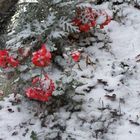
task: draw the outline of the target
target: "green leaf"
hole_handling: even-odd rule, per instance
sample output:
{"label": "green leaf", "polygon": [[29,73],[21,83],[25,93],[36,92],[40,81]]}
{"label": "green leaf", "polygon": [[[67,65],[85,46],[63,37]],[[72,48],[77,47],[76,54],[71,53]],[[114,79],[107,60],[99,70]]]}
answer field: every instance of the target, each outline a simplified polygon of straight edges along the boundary
{"label": "green leaf", "polygon": [[38,140],[36,132],[32,131],[31,134],[30,138],[33,140]]}

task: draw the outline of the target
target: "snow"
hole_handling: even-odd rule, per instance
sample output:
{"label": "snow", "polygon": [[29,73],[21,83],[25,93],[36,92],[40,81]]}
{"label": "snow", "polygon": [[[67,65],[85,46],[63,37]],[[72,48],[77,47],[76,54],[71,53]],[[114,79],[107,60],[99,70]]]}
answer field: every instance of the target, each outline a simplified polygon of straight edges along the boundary
{"label": "snow", "polygon": [[[0,139],[8,140],[30,139],[30,136],[28,135],[26,135],[26,130],[32,131],[32,130],[36,131],[34,130],[42,131],[39,126],[40,126],[40,122],[37,119],[33,118],[33,114],[30,113],[24,101],[24,104],[21,103],[20,105],[11,105],[13,100],[13,95],[9,96],[11,97],[5,99],[5,100],[0,102],[1,109],[0,112]],[[29,125],[32,118],[35,123],[35,125]],[[14,136],[14,132],[16,132],[19,134]],[[23,134],[25,134],[24,138],[23,135]],[[18,98],[21,99],[21,97]],[[13,134],[13,138],[12,136]]]}
{"label": "snow", "polygon": [[[30,101],[21,96],[17,97],[22,101],[14,105],[13,106],[11,101],[14,101],[14,95],[12,94],[3,101],[0,101],[0,139],[5,140],[30,140],[32,131],[36,132],[39,140],[45,140],[44,136],[49,140],[50,137],[55,140],[58,132],[62,135],[62,140],[66,140],[69,135],[69,139],[80,140],[94,140],[98,139],[109,140],[140,140],[140,68],[140,64],[136,62],[136,57],[140,52],[140,17],[140,11],[132,6],[126,4],[123,10],[123,14],[126,15],[122,24],[114,20],[105,28],[105,29],[112,42],[108,44],[111,46],[111,50],[100,49],[104,45],[100,43],[93,43],[93,45],[85,48],[85,53],[95,62],[94,66],[85,66],[85,60],[81,60],[80,64],[82,71],[78,70],[77,64],[73,69],[79,73],[76,78],[84,84],[76,89],[77,94],[71,98],[82,104],[80,108],[78,105],[74,106],[72,102],[67,102],[67,105],[56,110],[55,113],[50,114],[46,112],[47,117],[44,128],[41,125],[41,117],[34,115],[37,110],[41,111],[38,104],[33,101]],[[99,40],[105,40],[105,35],[100,33]],[[67,107],[72,107],[74,111],[67,111]],[[108,3],[104,5],[100,5],[104,8]],[[114,98],[113,94],[116,95]]]}

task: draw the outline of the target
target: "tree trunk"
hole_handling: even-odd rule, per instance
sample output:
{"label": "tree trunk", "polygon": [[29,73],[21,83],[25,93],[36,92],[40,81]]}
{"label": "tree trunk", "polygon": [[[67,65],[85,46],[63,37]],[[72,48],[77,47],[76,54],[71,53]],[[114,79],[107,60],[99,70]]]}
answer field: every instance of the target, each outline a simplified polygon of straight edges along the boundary
{"label": "tree trunk", "polygon": [[5,31],[3,30],[6,29],[7,26],[10,21],[12,16],[14,15],[16,7],[15,5],[17,4],[18,0],[0,0],[0,34]]}
{"label": "tree trunk", "polygon": [[18,2],[18,0],[0,0],[0,49],[4,47],[5,46],[5,42],[4,38],[7,27],[10,22],[10,21],[16,10],[16,5]]}

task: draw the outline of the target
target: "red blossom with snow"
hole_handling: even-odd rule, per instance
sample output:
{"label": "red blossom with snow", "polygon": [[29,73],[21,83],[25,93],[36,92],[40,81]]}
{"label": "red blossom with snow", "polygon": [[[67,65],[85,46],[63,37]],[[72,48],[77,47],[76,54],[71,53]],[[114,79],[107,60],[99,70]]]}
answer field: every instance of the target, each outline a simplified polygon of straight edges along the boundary
{"label": "red blossom with snow", "polygon": [[[80,9],[77,9],[76,18],[75,18],[72,20],[73,24],[73,25],[78,26],[78,27],[81,32],[87,32],[91,29],[97,26],[98,24],[100,28],[101,29],[105,28],[103,27],[109,24],[111,20],[111,18],[106,12],[102,11],[97,11],[90,7],[87,7],[83,9],[78,8]],[[104,22],[103,20],[99,25],[97,21],[100,17],[104,16],[105,18]]]}
{"label": "red blossom with snow", "polygon": [[14,59],[13,57],[8,57],[7,60],[8,60],[8,64],[13,67],[17,67],[19,65],[19,61]]}
{"label": "red blossom with snow", "polygon": [[77,9],[76,18],[75,17],[73,21],[72,21],[75,26],[78,26],[80,31],[83,32],[87,32],[89,31],[91,27],[95,27],[96,25],[96,17],[97,15],[95,11],[90,7],[87,7],[83,9]]}
{"label": "red blossom with snow", "polygon": [[90,29],[90,25],[88,24],[84,24],[79,26],[79,30],[83,32],[88,32]]}
{"label": "red blossom with snow", "polygon": [[82,21],[80,19],[76,18],[71,22],[76,26],[77,26],[81,25]]}
{"label": "red blossom with snow", "polygon": [[17,67],[19,65],[19,61],[14,58],[15,57],[9,56],[9,52],[6,50],[0,50],[0,67],[4,68],[11,67]]}
{"label": "red blossom with snow", "polygon": [[81,55],[79,51],[75,51],[71,53],[72,59],[76,62],[77,62],[81,59],[80,58]]}
{"label": "red blossom with snow", "polygon": [[28,98],[44,102],[48,101],[49,98],[52,94],[55,88],[54,81],[53,83],[52,79],[49,78],[48,75],[45,75],[44,78],[36,77],[33,79],[32,83],[33,87],[28,87],[30,88],[26,89],[26,95]]}
{"label": "red blossom with snow", "polygon": [[7,67],[7,57],[9,57],[9,54],[7,50],[0,50],[0,67],[4,68]]}
{"label": "red blossom with snow", "polygon": [[101,23],[103,24],[100,24],[100,29],[102,29],[111,22],[111,18],[105,11],[101,11],[98,16],[104,16],[105,20]]}
{"label": "red blossom with snow", "polygon": [[46,48],[46,45],[44,44],[42,44],[41,49],[33,53],[32,61],[34,65],[38,66],[39,67],[44,67],[49,65],[51,60],[51,56],[52,58],[50,51],[49,52]]}

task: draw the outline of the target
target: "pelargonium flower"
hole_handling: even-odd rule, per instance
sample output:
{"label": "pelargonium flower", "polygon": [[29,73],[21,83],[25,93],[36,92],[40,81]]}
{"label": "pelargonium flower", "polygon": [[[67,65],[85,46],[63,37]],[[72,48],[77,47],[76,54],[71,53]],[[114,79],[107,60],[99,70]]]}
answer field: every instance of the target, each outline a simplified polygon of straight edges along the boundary
{"label": "pelargonium flower", "polygon": [[96,21],[94,20],[93,19],[90,23],[91,28],[92,27],[95,27],[96,25]]}
{"label": "pelargonium flower", "polygon": [[40,78],[39,77],[35,77],[34,79],[33,77],[32,83],[33,85],[40,81]]}
{"label": "pelargonium flower", "polygon": [[19,65],[19,61],[15,59],[11,56],[9,56],[9,52],[6,50],[0,50],[0,67],[4,68],[11,67],[9,66],[13,67],[17,67]]}
{"label": "pelargonium flower", "polygon": [[87,17],[87,20],[91,21],[96,19],[97,15],[98,16],[96,11],[91,7],[87,7],[83,10],[82,14],[85,15],[86,19]]}
{"label": "pelargonium flower", "polygon": [[88,32],[90,29],[91,26],[92,28],[96,26],[96,19],[97,15],[96,11],[94,11],[91,7],[87,7],[83,9],[78,9],[77,13],[75,14],[77,14],[76,17],[78,18],[74,18],[74,20],[72,21],[75,26],[78,26],[80,31],[83,32]]}
{"label": "pelargonium flower", "polygon": [[7,50],[0,50],[0,56],[9,56],[9,54]]}
{"label": "pelargonium flower", "polygon": [[99,11],[95,10],[91,7],[86,7],[81,9],[79,8],[77,9],[76,14],[76,18],[74,18],[72,22],[74,24],[72,25],[78,26],[79,30],[82,32],[87,32],[91,29],[97,26],[98,24],[100,28],[101,29],[105,28],[103,27],[109,24],[111,20],[111,17],[104,11]]}
{"label": "pelargonium flower", "polygon": [[71,22],[76,26],[77,26],[81,25],[82,21],[80,19],[76,18]]}
{"label": "pelargonium flower", "polygon": [[47,76],[49,75],[45,75],[44,78],[37,77],[33,79],[32,83],[33,85],[33,87],[29,87],[26,91],[26,95],[28,98],[44,102],[48,101],[49,98],[52,94],[55,88],[53,81]]}
{"label": "pelargonium flower", "polygon": [[52,57],[50,52],[46,49],[46,45],[44,44],[42,44],[41,49],[33,53],[32,61],[34,65],[41,67],[44,67],[49,65],[51,60],[51,56]]}
{"label": "pelargonium flower", "polygon": [[75,51],[71,53],[72,59],[76,62],[78,62],[80,58],[81,54],[79,53],[81,52]]}
{"label": "pelargonium flower", "polygon": [[105,11],[101,11],[99,15],[100,16],[102,17],[103,16],[105,20],[100,24],[100,29],[101,29],[105,28],[103,27],[107,25],[111,22],[111,18]]}
{"label": "pelargonium flower", "polygon": [[7,58],[8,64],[13,67],[17,67],[19,65],[19,61],[14,59],[14,58],[10,56],[10,57]]}
{"label": "pelargonium flower", "polygon": [[80,31],[87,32],[90,30],[90,25],[88,24],[82,24],[84,25],[80,25],[79,28]]}
{"label": "pelargonium flower", "polygon": [[101,29],[105,28],[103,27],[107,25],[111,22],[111,17],[107,15],[106,20],[105,22],[100,25],[100,29]]}
{"label": "pelargonium flower", "polygon": [[5,68],[7,67],[7,59],[9,56],[9,54],[7,50],[0,50],[0,67]]}
{"label": "pelargonium flower", "polygon": [[36,100],[46,102],[44,101],[48,101],[49,95],[46,94],[41,88],[31,87],[26,90],[26,94],[28,98]]}

